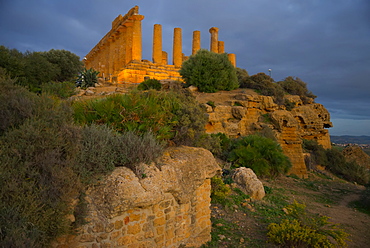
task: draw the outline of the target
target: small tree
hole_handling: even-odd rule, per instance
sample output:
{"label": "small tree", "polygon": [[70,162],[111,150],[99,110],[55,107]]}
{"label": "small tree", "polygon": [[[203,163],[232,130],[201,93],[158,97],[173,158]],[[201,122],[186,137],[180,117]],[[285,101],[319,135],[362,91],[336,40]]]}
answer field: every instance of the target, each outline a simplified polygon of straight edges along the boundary
{"label": "small tree", "polygon": [[220,90],[232,90],[238,88],[239,86],[235,68],[228,59],[227,54],[219,54],[202,49],[198,51],[195,55],[190,56],[188,60],[184,61],[180,70],[180,73],[182,77],[189,86],[192,85],[198,87],[199,91],[204,92],[216,92]]}
{"label": "small tree", "polygon": [[80,87],[83,89],[85,89],[89,87],[94,87],[95,85],[98,81],[97,76],[99,73],[97,70],[96,72],[93,68],[87,69],[85,67],[78,77],[77,81],[76,82],[76,87]]}

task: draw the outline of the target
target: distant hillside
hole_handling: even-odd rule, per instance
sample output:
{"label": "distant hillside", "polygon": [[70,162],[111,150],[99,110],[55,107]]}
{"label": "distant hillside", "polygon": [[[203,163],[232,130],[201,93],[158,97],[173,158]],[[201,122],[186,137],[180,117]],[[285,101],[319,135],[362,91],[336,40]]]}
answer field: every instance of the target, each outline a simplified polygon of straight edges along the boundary
{"label": "distant hillside", "polygon": [[357,144],[369,144],[370,146],[370,136],[353,136],[346,135],[342,136],[330,136],[331,140],[331,142],[338,144],[350,144],[348,143]]}

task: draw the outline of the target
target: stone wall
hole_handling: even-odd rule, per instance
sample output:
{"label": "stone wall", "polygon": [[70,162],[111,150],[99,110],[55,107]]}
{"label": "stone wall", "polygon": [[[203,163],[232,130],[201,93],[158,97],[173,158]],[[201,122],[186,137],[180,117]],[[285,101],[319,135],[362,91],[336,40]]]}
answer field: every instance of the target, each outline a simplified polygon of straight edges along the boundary
{"label": "stone wall", "polygon": [[80,228],[80,234],[75,236],[67,236],[60,238],[55,242],[54,247],[60,248],[65,247],[82,247],[86,248],[105,247],[177,247],[181,245],[185,247],[198,247],[210,240],[211,225],[210,216],[210,178],[221,171],[211,153],[205,149],[185,147],[169,148],[158,161],[150,165],[142,165],[141,170],[145,173],[145,177],[139,179],[130,169],[123,167],[117,169],[98,184],[91,187],[87,190],[88,214],[86,218],[87,224]]}

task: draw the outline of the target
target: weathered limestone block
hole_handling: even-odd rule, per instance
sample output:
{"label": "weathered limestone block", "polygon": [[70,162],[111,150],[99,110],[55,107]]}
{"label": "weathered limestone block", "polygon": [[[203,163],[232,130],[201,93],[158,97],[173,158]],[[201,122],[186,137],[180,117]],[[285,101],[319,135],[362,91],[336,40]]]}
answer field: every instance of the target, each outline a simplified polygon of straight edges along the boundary
{"label": "weathered limestone block", "polygon": [[264,188],[262,182],[258,179],[256,175],[251,168],[241,167],[236,169],[232,177],[238,188],[240,188],[244,193],[248,195],[252,198],[256,200],[261,200],[265,195],[265,193]]}
{"label": "weathered limestone block", "polygon": [[162,157],[155,163],[148,165],[142,165],[145,171],[146,178],[139,179],[130,169],[123,167],[116,169],[97,184],[87,189],[86,196],[88,207],[88,215],[85,219],[88,223],[81,227],[80,233],[76,236],[58,239],[52,247],[141,247],[145,248],[160,247],[198,247],[211,239],[210,233],[211,229],[210,193],[211,189],[210,178],[220,173],[220,168],[212,154],[207,150],[201,148],[185,147],[174,147],[166,150]]}

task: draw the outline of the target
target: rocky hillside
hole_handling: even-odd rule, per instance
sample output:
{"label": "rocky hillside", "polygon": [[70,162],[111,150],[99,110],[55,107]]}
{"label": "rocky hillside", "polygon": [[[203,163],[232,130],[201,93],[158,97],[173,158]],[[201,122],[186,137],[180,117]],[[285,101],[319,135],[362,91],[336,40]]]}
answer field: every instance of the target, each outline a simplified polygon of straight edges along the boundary
{"label": "rocky hillside", "polygon": [[[250,89],[239,89],[231,91],[220,91],[216,93],[201,93],[197,91],[192,91],[198,101],[206,106],[209,121],[206,127],[206,133],[224,133],[232,137],[249,135],[257,132],[261,132],[268,137],[274,138],[279,142],[283,149],[285,154],[289,157],[293,165],[291,173],[303,178],[307,177],[307,172],[304,160],[304,156],[302,148],[302,139],[315,140],[325,148],[331,148],[330,136],[327,128],[333,127],[330,121],[330,115],[326,108],[322,105],[311,101],[307,104],[303,103],[299,96],[291,95],[286,95],[284,98],[292,104],[289,111],[285,106],[275,104],[271,96],[263,96]],[[96,87],[90,87],[88,90],[80,92],[77,97],[82,98],[89,98],[96,97],[118,93],[126,93],[132,85],[129,87],[106,86],[100,84]],[[166,80],[164,88],[168,87],[168,83]]]}
{"label": "rocky hillside", "polygon": [[305,178],[307,174],[302,147],[302,139],[315,140],[325,148],[331,148],[330,137],[327,128],[333,127],[330,121],[330,115],[323,105],[312,102],[304,105],[299,96],[286,95],[286,99],[294,104],[290,110],[286,110],[285,106],[280,106],[274,103],[273,98],[269,96],[262,96],[249,89],[238,89],[233,91],[225,91],[214,93],[194,93],[198,101],[206,106],[209,119],[206,129],[207,133],[224,133],[234,137],[243,136],[259,132],[276,139],[281,145],[286,155],[291,159],[293,166],[291,173],[299,176]]}

